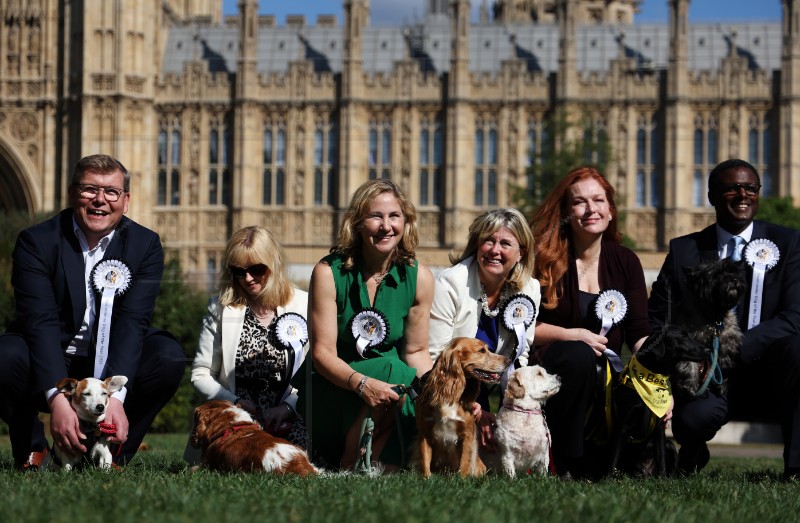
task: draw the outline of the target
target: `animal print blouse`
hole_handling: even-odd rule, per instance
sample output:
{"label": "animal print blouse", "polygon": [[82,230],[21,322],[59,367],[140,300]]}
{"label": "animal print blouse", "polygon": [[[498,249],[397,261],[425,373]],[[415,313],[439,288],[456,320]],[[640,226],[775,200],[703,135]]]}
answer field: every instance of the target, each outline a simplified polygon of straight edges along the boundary
{"label": "animal print blouse", "polygon": [[[291,361],[287,351],[273,343],[270,333],[274,331],[277,317],[273,317],[266,328],[248,307],[246,311],[235,359],[235,372],[236,394],[240,398],[252,401],[259,411],[278,406],[291,378]],[[290,418],[292,425],[289,435],[277,434],[295,444],[305,447],[305,429],[303,419],[294,415]],[[264,418],[257,416],[259,422],[264,424]]]}

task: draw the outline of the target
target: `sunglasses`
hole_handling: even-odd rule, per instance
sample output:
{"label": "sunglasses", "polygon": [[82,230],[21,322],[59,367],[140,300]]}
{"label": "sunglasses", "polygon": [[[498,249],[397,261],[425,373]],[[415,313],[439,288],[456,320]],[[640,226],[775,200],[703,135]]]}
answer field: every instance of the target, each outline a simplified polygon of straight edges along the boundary
{"label": "sunglasses", "polygon": [[245,268],[234,266],[229,266],[229,270],[233,278],[238,279],[244,279],[248,273],[254,278],[259,278],[265,275],[268,269],[268,267],[264,264],[256,264]]}
{"label": "sunglasses", "polygon": [[751,196],[755,196],[759,191],[762,185],[754,184],[742,184],[737,183],[733,184],[729,184],[721,186],[722,194],[738,194],[742,188],[745,190],[746,195]]}

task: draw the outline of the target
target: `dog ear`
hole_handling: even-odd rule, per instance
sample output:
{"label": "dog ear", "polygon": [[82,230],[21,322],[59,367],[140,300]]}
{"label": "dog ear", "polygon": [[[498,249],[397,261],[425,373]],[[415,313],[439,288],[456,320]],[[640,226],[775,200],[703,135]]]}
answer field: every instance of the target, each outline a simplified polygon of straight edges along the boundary
{"label": "dog ear", "polygon": [[207,428],[208,409],[203,406],[205,405],[199,405],[194,411],[194,425],[191,436],[190,441],[191,446],[195,448],[201,448]]}
{"label": "dog ear", "polygon": [[56,387],[59,392],[63,393],[66,397],[71,398],[78,384],[78,380],[71,378],[65,378],[57,381]]}
{"label": "dog ear", "polygon": [[459,342],[460,338],[456,338],[450,342],[448,346],[440,355],[432,369],[431,374],[425,386],[426,389],[430,390],[436,403],[453,402],[457,402],[466,385],[466,378],[461,367]]}
{"label": "dog ear", "polygon": [[109,393],[113,393],[121,390],[123,386],[127,383],[128,379],[124,376],[113,376],[104,380]]}
{"label": "dog ear", "polygon": [[506,396],[509,396],[510,398],[519,399],[523,398],[525,394],[525,390],[520,380],[517,372],[513,372],[508,382],[506,390]]}

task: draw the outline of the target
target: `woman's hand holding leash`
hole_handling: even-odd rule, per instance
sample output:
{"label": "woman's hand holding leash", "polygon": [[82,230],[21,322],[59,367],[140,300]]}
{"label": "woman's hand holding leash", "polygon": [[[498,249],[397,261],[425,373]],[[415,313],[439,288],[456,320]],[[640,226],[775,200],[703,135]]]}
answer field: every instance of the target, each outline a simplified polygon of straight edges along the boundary
{"label": "woman's hand holding leash", "polygon": [[594,333],[586,329],[580,328],[576,328],[572,329],[568,329],[570,336],[568,339],[572,339],[586,343],[589,347],[593,349],[596,355],[600,357],[606,349],[606,344],[608,343],[608,339],[604,336]]}
{"label": "woman's hand holding leash", "polygon": [[357,392],[364,401],[371,407],[378,407],[382,406],[387,408],[399,401],[400,397],[390,384],[382,381],[364,376],[366,378],[362,387],[361,383]]}

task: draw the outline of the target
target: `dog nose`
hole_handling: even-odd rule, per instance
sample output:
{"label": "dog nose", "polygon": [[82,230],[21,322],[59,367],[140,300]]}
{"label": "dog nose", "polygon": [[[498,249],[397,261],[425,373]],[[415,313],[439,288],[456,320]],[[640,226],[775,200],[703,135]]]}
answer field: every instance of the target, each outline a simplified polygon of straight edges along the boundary
{"label": "dog nose", "polygon": [[104,405],[100,404],[95,407],[95,409],[97,413],[101,413],[103,412],[105,408]]}

